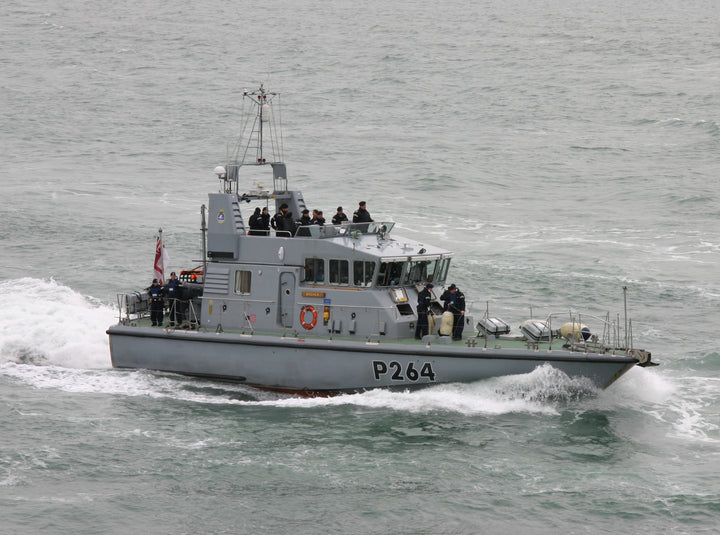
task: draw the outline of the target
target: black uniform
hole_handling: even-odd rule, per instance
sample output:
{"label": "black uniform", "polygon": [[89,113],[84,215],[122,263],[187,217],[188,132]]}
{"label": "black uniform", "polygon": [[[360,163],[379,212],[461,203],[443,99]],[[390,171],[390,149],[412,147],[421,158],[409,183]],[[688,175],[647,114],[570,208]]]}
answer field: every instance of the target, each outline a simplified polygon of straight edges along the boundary
{"label": "black uniform", "polygon": [[282,220],[281,219],[282,225],[282,229],[288,232],[292,236],[294,236],[297,228],[296,224],[292,217],[292,212],[286,212]]}
{"label": "black uniform", "polygon": [[297,236],[310,236],[310,230],[307,228],[301,228],[311,225],[312,221],[308,214],[303,214],[299,220],[297,221],[297,225],[300,227],[297,232]]}
{"label": "black uniform", "polygon": [[332,220],[332,224],[335,225],[340,225],[344,222],[348,221],[348,219],[347,215],[343,212],[338,212],[333,216]]}
{"label": "black uniform", "polygon": [[250,216],[249,221],[250,230],[249,235],[263,235],[262,218],[260,208],[256,208],[254,213]]}
{"label": "black uniform", "polygon": [[419,339],[428,334],[429,328],[428,316],[430,304],[432,299],[432,295],[427,285],[418,295],[418,301],[417,308],[418,320],[415,333],[415,338]]}
{"label": "black uniform", "polygon": [[163,294],[163,288],[158,284],[157,279],[154,279],[152,284],[148,291],[150,298],[150,313],[152,326],[162,326],[163,318],[163,309],[164,305]]}
{"label": "black uniform", "polygon": [[464,294],[452,284],[441,296],[441,300],[445,301],[445,310],[448,310],[453,313],[453,329],[452,334],[453,340],[458,340],[462,339],[462,335],[464,328],[464,313],[466,305]]}
{"label": "black uniform", "polygon": [[260,220],[259,225],[263,235],[268,236],[270,228],[270,215],[265,209],[260,216]]}
{"label": "black uniform", "polygon": [[279,226],[280,220],[281,220],[283,216],[282,211],[280,211],[275,214],[270,221],[270,222],[272,229],[276,230],[276,231],[280,229],[281,223]]}
{"label": "black uniform", "polygon": [[357,223],[374,222],[370,215],[366,208],[360,207],[354,212],[353,217],[353,223]]}
{"label": "black uniform", "polygon": [[180,325],[183,321],[183,304],[180,300],[182,296],[182,285],[181,281],[171,276],[171,278],[167,283],[165,287],[165,291],[169,301],[169,312],[170,320],[169,325],[173,326],[176,324]]}
{"label": "black uniform", "polygon": [[294,236],[296,228],[295,223],[292,218],[292,213],[287,211],[287,208],[281,208],[279,212],[272,218],[271,223],[272,227],[276,230],[276,235],[284,237]]}
{"label": "black uniform", "polygon": [[364,201],[359,207],[353,214],[353,223],[360,223],[360,225],[357,225],[357,229],[363,232],[367,232],[368,226],[370,225],[366,224],[374,221],[365,207]]}

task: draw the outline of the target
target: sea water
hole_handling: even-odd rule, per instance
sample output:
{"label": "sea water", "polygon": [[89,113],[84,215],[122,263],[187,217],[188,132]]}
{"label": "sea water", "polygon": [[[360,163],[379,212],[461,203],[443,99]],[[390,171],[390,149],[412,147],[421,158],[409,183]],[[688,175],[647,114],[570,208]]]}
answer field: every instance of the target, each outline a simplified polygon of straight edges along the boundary
{"label": "sea water", "polygon": [[[0,266],[0,533],[713,533],[720,529],[720,353],[718,349],[720,236],[719,7],[715,2],[528,1],[331,3],[272,1],[250,5],[206,0],[183,5],[154,2],[8,2],[0,6]],[[397,221],[393,234],[455,250],[450,279],[464,291],[476,318],[487,310],[516,326],[533,315],[576,309],[598,314],[623,312],[623,286],[627,288],[634,343],[651,351],[658,368],[634,368],[604,392],[543,366],[526,375],[408,392],[375,391],[326,399],[305,399],[168,374],[111,369],[106,328],[117,320],[116,293],[143,289],[151,280],[156,231],[162,227],[173,270],[191,268],[201,259],[200,206],[219,185],[211,170],[224,161],[241,128],[241,94],[260,85],[281,93],[284,154],[292,187],[302,190],[309,205],[330,215],[338,204],[350,211],[363,199],[374,218]]]}

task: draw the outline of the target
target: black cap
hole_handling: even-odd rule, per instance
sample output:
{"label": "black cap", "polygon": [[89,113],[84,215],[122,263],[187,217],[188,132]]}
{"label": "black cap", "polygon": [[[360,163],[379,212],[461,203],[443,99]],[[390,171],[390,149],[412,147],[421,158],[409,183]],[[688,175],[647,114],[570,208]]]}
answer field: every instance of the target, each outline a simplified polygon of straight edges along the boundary
{"label": "black cap", "polygon": [[366,205],[366,201],[360,201],[359,204],[359,206],[364,206]]}
{"label": "black cap", "polygon": [[434,288],[434,285],[431,283],[427,283],[426,286],[428,288]]}
{"label": "black cap", "polygon": [[304,214],[308,214],[309,212],[309,210],[307,209],[305,209],[301,212]]}
{"label": "black cap", "polygon": [[454,283],[452,284],[448,287],[448,290],[455,290],[457,288],[455,284]]}
{"label": "black cap", "polygon": [[338,206],[337,211],[339,212],[343,210],[342,206]]}
{"label": "black cap", "polygon": [[158,280],[157,279],[153,279],[152,283],[158,283]]}
{"label": "black cap", "polygon": [[289,206],[285,203],[284,203],[282,204],[281,204],[279,208],[282,210],[283,209],[287,209],[288,207]]}

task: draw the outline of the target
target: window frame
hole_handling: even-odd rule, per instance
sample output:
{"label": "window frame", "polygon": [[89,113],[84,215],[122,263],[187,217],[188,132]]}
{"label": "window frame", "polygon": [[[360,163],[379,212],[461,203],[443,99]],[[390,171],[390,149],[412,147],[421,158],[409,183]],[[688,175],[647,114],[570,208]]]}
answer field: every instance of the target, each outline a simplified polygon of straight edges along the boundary
{"label": "window frame", "polygon": [[[385,287],[402,286],[403,279],[408,262],[406,261],[381,261],[378,269],[377,286],[380,287]],[[400,268],[399,273],[396,274],[397,282],[395,285],[391,284],[395,277],[391,277],[393,270],[397,271],[396,269],[399,264]],[[383,272],[383,266],[385,265],[390,266],[388,271]]]}
{"label": "window frame", "polygon": [[[360,287],[371,287],[373,284],[376,268],[376,262],[367,260],[353,260],[353,285]],[[356,276],[356,270],[359,264],[361,278],[360,276],[359,282]],[[368,266],[370,267],[369,272],[368,271]]]}
{"label": "window frame", "polygon": [[[336,286],[349,286],[350,281],[349,266],[349,261],[346,259],[329,259],[328,280],[328,284]],[[337,273],[333,271],[334,264],[340,268]],[[343,281],[342,265],[345,267],[345,280]],[[333,280],[335,275],[337,275],[337,280]]]}
{"label": "window frame", "polygon": [[[325,262],[324,258],[312,257],[307,257],[304,261],[304,282],[307,284],[325,284]],[[307,264],[312,263],[312,268],[310,271]],[[312,277],[308,277],[308,273],[312,273]]]}
{"label": "window frame", "polygon": [[251,293],[252,285],[252,270],[237,269],[235,272],[234,283],[234,294],[239,295],[248,295]]}

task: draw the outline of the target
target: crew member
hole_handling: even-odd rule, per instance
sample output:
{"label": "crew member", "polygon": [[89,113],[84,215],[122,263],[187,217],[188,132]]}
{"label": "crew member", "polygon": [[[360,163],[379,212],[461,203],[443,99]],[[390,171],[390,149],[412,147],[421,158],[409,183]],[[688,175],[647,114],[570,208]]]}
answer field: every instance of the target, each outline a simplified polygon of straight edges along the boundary
{"label": "crew member", "polygon": [[148,290],[150,301],[150,314],[152,326],[162,326],[163,318],[163,288],[159,284],[157,279],[153,279],[151,287]]}
{"label": "crew member", "polygon": [[261,214],[261,209],[258,207],[256,207],[254,213],[250,216],[249,221],[250,230],[249,235],[261,235],[263,234]]}
{"label": "crew member", "polygon": [[170,326],[181,325],[183,321],[182,304],[180,301],[182,294],[182,283],[176,276],[176,272],[171,272],[170,277],[165,287],[165,292],[169,301],[169,313],[170,319],[169,324]]}
{"label": "crew member", "polygon": [[322,226],[324,226],[325,223],[325,219],[321,210],[317,210],[314,218],[312,219],[311,224]]}
{"label": "crew member", "polygon": [[466,304],[464,294],[457,288],[455,284],[451,284],[445,292],[441,295],[441,300],[445,301],[444,308],[453,314],[453,327],[452,334],[453,340],[461,340],[464,327],[464,317]]}
{"label": "crew member", "polygon": [[421,339],[428,334],[429,328],[429,324],[428,317],[430,304],[432,299],[432,295],[430,291],[434,286],[432,283],[427,283],[421,292],[419,292],[418,297],[417,309],[418,319],[415,334],[415,339]]}
{"label": "crew member", "polygon": [[372,222],[374,221],[371,217],[369,213],[366,208],[366,202],[362,200],[359,204],[359,208],[354,212],[353,217],[353,223],[357,223]]}
{"label": "crew member", "polygon": [[270,222],[272,229],[276,230],[276,235],[280,235],[277,233],[280,231],[283,224],[281,220],[284,216],[284,213],[287,209],[288,205],[284,203],[279,206],[279,211],[275,213]]}
{"label": "crew member", "polygon": [[270,225],[270,217],[269,212],[267,207],[263,207],[260,217],[260,228],[262,232],[262,235],[267,236],[269,235]]}
{"label": "crew member", "polygon": [[279,208],[280,211],[275,214],[271,221],[272,228],[276,230],[276,236],[286,237],[290,237],[295,234],[296,226],[292,218],[292,212],[288,212],[288,205],[284,202]]}
{"label": "crew member", "polygon": [[[359,208],[354,212],[353,217],[353,223],[369,223],[374,221],[367,210],[365,201],[361,201],[359,204]],[[367,232],[368,224],[358,225],[358,229],[363,232]]]}
{"label": "crew member", "polygon": [[312,219],[310,218],[308,209],[303,209],[301,218],[297,221],[297,225],[300,227],[297,232],[297,236],[310,236],[310,231],[307,227],[312,223]]}
{"label": "crew member", "polygon": [[342,206],[338,206],[336,214],[333,216],[332,220],[332,224],[335,225],[340,225],[348,221],[348,218],[346,214],[344,214]]}

